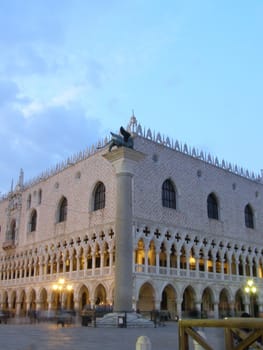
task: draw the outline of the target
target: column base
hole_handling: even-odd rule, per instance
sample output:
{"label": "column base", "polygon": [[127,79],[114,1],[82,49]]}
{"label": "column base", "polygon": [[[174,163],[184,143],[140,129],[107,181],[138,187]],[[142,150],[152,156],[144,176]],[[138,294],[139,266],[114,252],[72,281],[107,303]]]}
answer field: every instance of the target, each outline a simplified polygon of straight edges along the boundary
{"label": "column base", "polygon": [[96,320],[96,327],[106,327],[133,328],[131,327],[140,328],[145,328],[154,327],[154,323],[150,320],[142,317],[142,315],[135,312],[113,312],[115,313],[110,313],[101,318]]}

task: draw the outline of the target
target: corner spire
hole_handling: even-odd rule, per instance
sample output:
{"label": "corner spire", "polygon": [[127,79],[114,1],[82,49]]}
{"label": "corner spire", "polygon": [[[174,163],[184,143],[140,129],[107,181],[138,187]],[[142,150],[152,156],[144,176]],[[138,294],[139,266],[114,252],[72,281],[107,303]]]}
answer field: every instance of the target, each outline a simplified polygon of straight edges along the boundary
{"label": "corner spire", "polygon": [[137,120],[134,113],[134,110],[132,110],[132,115],[130,119],[130,121],[127,127],[127,129],[131,132],[136,132],[137,128]]}

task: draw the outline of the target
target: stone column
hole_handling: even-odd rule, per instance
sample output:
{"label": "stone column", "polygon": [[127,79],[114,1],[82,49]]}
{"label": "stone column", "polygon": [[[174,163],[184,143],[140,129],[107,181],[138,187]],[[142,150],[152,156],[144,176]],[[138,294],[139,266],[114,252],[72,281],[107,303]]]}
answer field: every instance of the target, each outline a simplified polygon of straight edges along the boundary
{"label": "stone column", "polygon": [[202,301],[200,300],[196,300],[195,303],[195,310],[198,311],[198,315],[201,315],[197,317],[200,317],[201,316],[202,306],[201,308],[202,304]]}
{"label": "stone column", "polygon": [[132,224],[133,207],[132,209],[132,180],[135,166],[137,165],[137,162],[144,158],[144,155],[140,152],[125,147],[121,147],[116,150],[108,153],[103,156],[111,163],[115,170],[116,176],[116,210],[115,225],[116,235],[115,242],[116,248],[115,273],[114,312],[123,312],[121,311],[132,312],[133,280],[132,282],[133,249]]}
{"label": "stone column", "polygon": [[145,255],[144,260],[144,268],[143,272],[148,274],[149,272],[149,261],[148,256],[149,250],[147,247],[144,252]]}
{"label": "stone column", "polygon": [[112,274],[113,266],[113,251],[111,247],[109,254],[110,254],[110,263],[109,261],[110,272],[108,273]]}
{"label": "stone column", "polygon": [[79,301],[76,299],[74,299],[74,311],[77,313],[82,310],[78,309],[80,308]]}
{"label": "stone column", "polygon": [[217,319],[219,318],[219,303],[220,302],[216,301],[214,303],[214,318]]}
{"label": "stone column", "polygon": [[158,248],[156,248],[156,273],[158,276],[160,269],[160,249]]}
{"label": "stone column", "polygon": [[92,276],[96,275],[95,274],[96,264],[96,257],[95,253],[96,254],[95,250],[92,250]]}
{"label": "stone column", "polygon": [[[20,316],[21,308],[21,302],[17,302],[16,305],[15,315],[18,316]],[[11,309],[11,305],[9,309],[10,311]]]}
{"label": "stone column", "polygon": [[224,258],[222,257],[220,257],[221,267],[221,280],[224,280],[225,277],[224,272]]}
{"label": "stone column", "polygon": [[181,318],[182,316],[182,301],[184,300],[177,298],[176,303],[176,312],[178,317]]}
{"label": "stone column", "polygon": [[39,299],[37,299],[36,302],[36,311],[41,311],[42,307],[42,301]]}

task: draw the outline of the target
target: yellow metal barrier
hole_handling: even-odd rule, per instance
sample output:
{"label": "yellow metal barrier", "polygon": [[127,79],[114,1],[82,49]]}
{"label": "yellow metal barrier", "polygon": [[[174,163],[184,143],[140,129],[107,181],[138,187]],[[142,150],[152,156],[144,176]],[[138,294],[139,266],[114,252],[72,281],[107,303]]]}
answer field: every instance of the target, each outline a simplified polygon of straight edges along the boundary
{"label": "yellow metal barrier", "polygon": [[198,332],[197,328],[224,328],[225,350],[247,350],[250,345],[254,347],[252,349],[263,350],[263,318],[227,318],[219,320],[209,319],[180,319],[178,328],[179,334],[178,336],[179,340],[179,350],[189,350],[189,336],[206,350],[214,350]]}

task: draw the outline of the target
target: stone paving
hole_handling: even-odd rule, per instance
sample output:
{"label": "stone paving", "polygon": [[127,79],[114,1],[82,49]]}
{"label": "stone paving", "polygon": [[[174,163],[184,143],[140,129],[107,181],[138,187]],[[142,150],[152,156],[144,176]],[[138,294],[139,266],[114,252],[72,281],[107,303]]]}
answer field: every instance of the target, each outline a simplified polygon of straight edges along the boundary
{"label": "stone paving", "polygon": [[[97,349],[117,350],[121,349],[130,350],[136,349],[137,338],[143,335],[149,337],[152,350],[178,350],[178,324],[175,322],[168,322],[164,325],[156,328],[104,328],[84,327],[79,323],[69,326],[63,328],[53,323],[48,323],[30,324],[26,323],[0,324],[0,349],[7,350],[93,350]],[[221,330],[209,329],[207,336],[211,341],[215,350],[223,350],[223,334]],[[194,349],[193,344],[190,349]]]}

